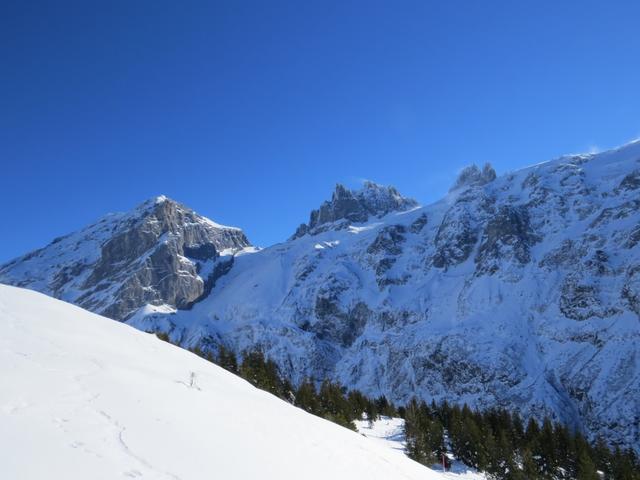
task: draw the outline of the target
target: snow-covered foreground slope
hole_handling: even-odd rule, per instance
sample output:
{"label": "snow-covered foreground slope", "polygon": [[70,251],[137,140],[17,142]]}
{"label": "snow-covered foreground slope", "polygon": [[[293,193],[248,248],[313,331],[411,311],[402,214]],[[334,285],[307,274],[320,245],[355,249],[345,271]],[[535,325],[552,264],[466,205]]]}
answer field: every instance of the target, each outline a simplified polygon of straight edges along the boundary
{"label": "snow-covered foreground slope", "polygon": [[390,450],[358,434],[311,415],[253,387],[241,379],[192,354],[132,328],[31,291],[0,285],[0,437],[1,477],[14,480],[150,478],[165,479],[316,479],[339,478],[362,479],[436,479],[442,476],[406,458],[401,452]]}

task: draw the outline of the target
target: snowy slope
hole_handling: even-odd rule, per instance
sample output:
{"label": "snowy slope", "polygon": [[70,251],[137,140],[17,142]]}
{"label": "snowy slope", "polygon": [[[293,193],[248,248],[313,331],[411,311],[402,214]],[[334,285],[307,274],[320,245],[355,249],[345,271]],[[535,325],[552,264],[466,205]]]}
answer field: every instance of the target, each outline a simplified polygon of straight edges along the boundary
{"label": "snowy slope", "polygon": [[332,478],[371,479],[438,479],[442,476],[367,438],[297,409],[196,356],[132,328],[31,291],[0,285],[0,443],[2,479],[22,480],[50,478],[83,479],[148,478],[157,479],[323,479]]}
{"label": "snowy slope", "polygon": [[637,347],[640,334],[640,141],[608,152],[564,157],[497,177],[490,167],[465,169],[447,197],[431,205],[393,211],[355,223],[351,217],[363,211],[361,194],[338,187],[332,198],[311,216],[311,222],[288,241],[237,259],[232,269],[218,282],[210,295],[187,312],[135,316],[130,323],[145,331],[165,330],[184,345],[215,349],[220,342],[238,352],[259,346],[295,380],[328,377],[373,396],[383,394],[398,403],[415,396],[486,407],[497,405],[540,417],[546,414],[582,429],[592,437],[598,434],[615,443],[640,448],[640,358]]}

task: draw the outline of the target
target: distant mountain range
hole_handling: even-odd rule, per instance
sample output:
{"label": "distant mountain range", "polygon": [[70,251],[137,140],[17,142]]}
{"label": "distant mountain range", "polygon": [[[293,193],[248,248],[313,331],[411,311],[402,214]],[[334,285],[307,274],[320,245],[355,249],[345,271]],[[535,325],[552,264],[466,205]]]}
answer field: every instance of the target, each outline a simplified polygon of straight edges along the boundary
{"label": "distant mountain range", "polygon": [[289,240],[262,250],[252,247],[240,229],[218,225],[165,196],[149,200],[127,214],[108,215],[96,223],[0,267],[0,282],[37,290],[148,331],[163,331],[183,346],[214,350],[221,344],[237,352],[260,347],[293,380],[330,378],[374,396],[383,394],[398,403],[414,397],[469,404],[476,407],[502,406],[539,417],[549,415],[582,429],[593,439],[599,434],[612,443],[640,449],[640,141],[617,149],[597,154],[567,156],[497,177],[491,166],[465,168],[446,197],[426,207],[401,195],[395,188],[368,183],[355,192],[338,184],[331,198],[311,213],[309,221],[296,229]]}

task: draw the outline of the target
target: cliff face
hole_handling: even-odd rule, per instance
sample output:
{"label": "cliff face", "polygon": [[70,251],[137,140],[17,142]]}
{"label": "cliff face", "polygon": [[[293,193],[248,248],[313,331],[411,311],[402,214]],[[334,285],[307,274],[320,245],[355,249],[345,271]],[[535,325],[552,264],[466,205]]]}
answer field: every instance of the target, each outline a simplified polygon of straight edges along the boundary
{"label": "cliff face", "polygon": [[144,203],[129,213],[108,215],[94,224],[72,234],[55,240],[49,245],[0,267],[0,282],[31,288],[79,305],[85,308],[118,320],[125,320],[141,307],[151,305],[168,311],[187,307],[207,293],[213,285],[215,271],[219,264],[232,261],[233,254],[250,245],[242,230],[218,225],[166,197],[157,197]]}

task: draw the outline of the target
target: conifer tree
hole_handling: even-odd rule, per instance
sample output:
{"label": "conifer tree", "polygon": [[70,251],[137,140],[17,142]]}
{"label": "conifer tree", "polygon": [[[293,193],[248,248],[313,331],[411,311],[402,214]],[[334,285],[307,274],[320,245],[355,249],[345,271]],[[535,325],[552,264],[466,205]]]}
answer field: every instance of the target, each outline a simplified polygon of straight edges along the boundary
{"label": "conifer tree", "polygon": [[171,343],[168,333],[161,331],[157,331],[159,332],[155,332],[155,335],[161,340],[166,342]]}
{"label": "conifer tree", "polygon": [[437,463],[446,452],[444,441],[444,429],[441,422],[438,418],[436,418],[427,421],[429,422],[426,438],[427,453],[431,463]]}
{"label": "conifer tree", "polygon": [[425,459],[425,454],[426,446],[422,429],[423,427],[419,405],[415,398],[409,402],[405,408],[405,430],[406,452],[409,457],[416,461],[423,463]]}
{"label": "conifer tree", "polygon": [[512,437],[515,448],[520,448],[523,446],[524,436],[524,427],[520,416],[517,411],[514,411],[512,415],[512,421],[511,419],[512,429]]}
{"label": "conifer tree", "polygon": [[524,476],[527,480],[533,480],[539,478],[539,473],[537,463],[534,461],[532,453],[529,448],[525,447],[522,453],[521,459],[522,463],[522,472]]}
{"label": "conifer tree", "polygon": [[285,398],[286,394],[284,386],[278,371],[277,365],[271,360],[266,360],[262,351],[254,351],[245,354],[242,363],[239,368],[239,372],[242,377],[246,379],[259,388],[269,392],[281,398]]}
{"label": "conifer tree", "polygon": [[527,425],[525,432],[525,441],[527,445],[531,448],[537,448],[537,446],[539,435],[539,426],[537,422],[534,418],[530,418]]}
{"label": "conifer tree", "polygon": [[542,428],[540,429],[536,452],[540,455],[542,462],[542,473],[548,477],[552,477],[556,471],[558,465],[557,458],[556,442],[554,432],[553,426],[549,417],[545,417],[543,421]]}
{"label": "conifer tree", "polygon": [[371,401],[368,401],[365,408],[365,412],[370,423],[374,421],[379,417],[379,413],[376,406],[375,402]]}
{"label": "conifer tree", "polygon": [[309,379],[305,379],[300,385],[296,391],[295,396],[295,405],[305,410],[310,413],[320,416],[323,414],[322,408],[314,384]]}
{"label": "conifer tree", "polygon": [[611,452],[609,448],[603,438],[599,436],[596,440],[592,450],[592,459],[597,469],[609,475],[612,473],[611,466]]}
{"label": "conifer tree", "polygon": [[554,428],[554,434],[556,445],[556,455],[558,463],[563,466],[563,468],[569,472],[575,472],[575,447],[574,436],[571,434],[566,426],[557,423]]}
{"label": "conifer tree", "polygon": [[596,471],[595,465],[589,455],[587,449],[581,449],[578,455],[576,473],[576,480],[599,480],[599,477]]}
{"label": "conifer tree", "polygon": [[617,446],[612,456],[612,469],[613,477],[617,480],[636,480],[640,479],[640,465],[638,465],[635,455],[632,451],[624,452]]}
{"label": "conifer tree", "polygon": [[233,373],[238,373],[238,364],[237,359],[234,353],[223,345],[220,345],[218,348],[217,364],[223,368]]}

